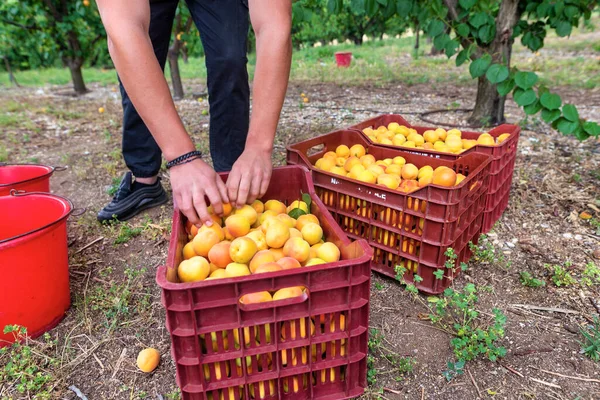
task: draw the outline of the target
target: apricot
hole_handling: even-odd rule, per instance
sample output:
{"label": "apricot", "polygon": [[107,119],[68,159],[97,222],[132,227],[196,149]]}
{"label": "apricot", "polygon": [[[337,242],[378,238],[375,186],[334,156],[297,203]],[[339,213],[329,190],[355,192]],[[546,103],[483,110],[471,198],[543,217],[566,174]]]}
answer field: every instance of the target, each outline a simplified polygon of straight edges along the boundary
{"label": "apricot", "polygon": [[401,175],[402,179],[410,180],[415,179],[417,178],[419,170],[418,169],[414,164],[408,163],[410,164],[406,164],[403,166]]}
{"label": "apricot", "polygon": [[296,220],[293,218],[286,214],[279,214],[276,218],[283,222],[290,228],[294,228],[296,224]]}
{"label": "apricot", "polygon": [[251,274],[246,264],[236,263],[235,262],[227,265],[225,269],[226,272],[228,277],[231,277],[246,276]]}
{"label": "apricot", "polygon": [[286,212],[287,207],[281,202],[277,200],[269,200],[264,204],[265,210],[266,211],[270,210],[274,212],[275,212],[276,215],[281,214]]}
{"label": "apricot", "polygon": [[192,282],[201,281],[205,279],[209,276],[210,270],[210,266],[208,261],[204,257],[200,256],[196,256],[186,260],[182,261],[179,265],[177,271],[178,276],[181,282]]}
{"label": "apricot", "polygon": [[249,266],[251,273],[255,273],[256,269],[262,265],[275,262],[275,255],[269,250],[262,250],[257,252],[254,256],[250,262]]}
{"label": "apricot", "polygon": [[317,217],[313,214],[306,214],[301,216],[296,220],[296,224],[295,228],[301,231],[304,226],[309,223],[315,223],[320,225],[320,223]]}
{"label": "apricot", "polygon": [[283,248],[284,255],[287,257],[291,257],[302,263],[307,260],[310,252],[310,247],[309,243],[304,240],[300,238],[290,238],[285,244]]}
{"label": "apricot", "polygon": [[288,225],[281,221],[277,220],[270,224],[267,229],[266,234],[266,241],[267,245],[271,248],[280,248],[284,246],[286,242],[290,237],[290,229]]}
{"label": "apricot", "polygon": [[183,251],[183,256],[184,260],[190,259],[191,258],[197,255],[194,250],[193,247],[193,242],[188,242],[184,247],[182,253]]}
{"label": "apricot", "polygon": [[330,242],[326,242],[317,249],[317,257],[327,262],[334,262],[339,261],[340,257],[340,250],[335,244]]}
{"label": "apricot", "polygon": [[273,294],[273,299],[274,301],[297,297],[299,297],[303,295],[303,287],[298,286],[296,287],[291,287],[280,289]]}
{"label": "apricot", "polygon": [[313,223],[309,223],[304,225],[301,231],[301,236],[309,245],[313,245],[319,242],[323,237],[323,230],[319,224]]}
{"label": "apricot", "polygon": [[230,256],[232,260],[236,263],[245,264],[249,263],[257,252],[258,248],[255,242],[251,238],[245,237],[241,237],[234,239],[230,246]]}
{"label": "apricot", "polygon": [[243,215],[239,214],[235,214],[228,217],[225,222],[226,227],[232,237],[237,238],[247,235],[249,232],[251,227],[250,221]]}
{"label": "apricot", "polygon": [[220,225],[214,224],[210,226],[210,227],[206,225],[202,225],[198,231],[198,233],[200,233],[209,230],[214,231],[218,236],[220,240],[224,240],[225,239],[225,235],[223,229]]}
{"label": "apricot", "polygon": [[283,250],[282,248],[278,249],[269,249],[269,251],[273,254],[275,261],[279,261],[280,259],[284,257]]}
{"label": "apricot", "polygon": [[294,258],[290,257],[283,257],[276,261],[282,268],[284,270],[296,268],[300,268],[301,266],[300,262]]}
{"label": "apricot", "polygon": [[251,205],[252,207],[256,211],[257,215],[263,213],[264,211],[264,204],[261,200],[257,199],[258,200],[254,200]]}
{"label": "apricot", "polygon": [[240,298],[240,302],[247,305],[249,304],[253,304],[265,302],[272,301],[273,299],[271,295],[268,291],[264,291],[260,292],[251,293],[244,295]]}
{"label": "apricot", "polygon": [[208,254],[208,258],[210,262],[220,268],[224,269],[229,263],[233,262],[230,256],[230,250],[231,242],[222,242],[213,246],[210,250]]}
{"label": "apricot", "polygon": [[206,231],[199,232],[194,238],[192,242],[194,253],[199,256],[207,257],[209,252],[212,247],[221,241],[217,233],[212,230],[204,230]]}
{"label": "apricot", "polygon": [[253,273],[255,274],[271,272],[275,272],[283,270],[282,266],[279,264],[275,262],[271,262],[271,263],[264,264],[259,266]]}
{"label": "apricot", "polygon": [[160,361],[160,354],[157,349],[151,348],[146,348],[139,352],[136,362],[138,367],[142,372],[149,373],[156,369]]}
{"label": "apricot", "polygon": [[253,225],[257,220],[257,212],[251,205],[247,205],[247,204],[242,207],[235,210],[234,215],[241,215],[245,217],[248,221],[250,225]]}
{"label": "apricot", "polygon": [[256,230],[251,232],[250,232],[244,237],[247,237],[251,239],[256,243],[258,251],[265,250],[268,248],[265,234],[260,230]]}

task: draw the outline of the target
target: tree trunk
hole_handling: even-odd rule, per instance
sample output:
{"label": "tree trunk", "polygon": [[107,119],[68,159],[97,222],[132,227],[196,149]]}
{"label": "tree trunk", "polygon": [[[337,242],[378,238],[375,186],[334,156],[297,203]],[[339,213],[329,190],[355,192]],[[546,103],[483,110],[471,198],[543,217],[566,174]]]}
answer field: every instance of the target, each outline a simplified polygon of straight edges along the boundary
{"label": "tree trunk", "polygon": [[67,64],[71,74],[72,79],[75,92],[79,95],[84,94],[88,92],[84,80],[81,67],[82,67],[83,61],[78,59],[73,60],[68,60]]}
{"label": "tree trunk", "polygon": [[[512,37],[513,29],[519,20],[518,7],[518,0],[503,0],[496,20],[497,31],[496,36],[490,46],[486,49],[488,53],[492,55],[492,62],[503,64],[510,68],[513,41]],[[496,85],[491,83],[485,76],[479,77],[477,96],[473,112],[467,121],[472,125],[496,125],[505,122],[504,112],[506,97],[500,96],[497,90]]]}
{"label": "tree trunk", "polygon": [[414,26],[415,34],[416,37],[415,42],[414,48],[415,52],[418,52],[420,44],[420,29],[418,21]]}
{"label": "tree trunk", "polygon": [[20,87],[14,75],[12,70],[7,56],[4,57],[5,65],[5,66],[9,75],[9,81],[15,85],[16,87]]}
{"label": "tree trunk", "polygon": [[[168,58],[173,89],[173,98],[178,101],[184,97],[184,92],[181,79],[178,61],[178,49],[174,49],[171,47],[168,52]],[[174,41],[177,42],[177,39]]]}

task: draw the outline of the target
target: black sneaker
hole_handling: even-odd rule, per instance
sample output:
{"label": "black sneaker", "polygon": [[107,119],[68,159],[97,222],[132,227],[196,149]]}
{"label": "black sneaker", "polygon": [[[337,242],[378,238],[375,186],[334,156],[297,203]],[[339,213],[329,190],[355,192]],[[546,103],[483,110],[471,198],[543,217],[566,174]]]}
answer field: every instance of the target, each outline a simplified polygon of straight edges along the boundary
{"label": "black sneaker", "polygon": [[131,172],[127,172],[124,176],[116,193],[111,202],[98,213],[97,218],[100,222],[113,220],[124,221],[133,217],[142,211],[166,203],[168,200],[167,194],[160,183],[160,177],[155,184],[149,185],[141,184],[132,182],[133,177]]}

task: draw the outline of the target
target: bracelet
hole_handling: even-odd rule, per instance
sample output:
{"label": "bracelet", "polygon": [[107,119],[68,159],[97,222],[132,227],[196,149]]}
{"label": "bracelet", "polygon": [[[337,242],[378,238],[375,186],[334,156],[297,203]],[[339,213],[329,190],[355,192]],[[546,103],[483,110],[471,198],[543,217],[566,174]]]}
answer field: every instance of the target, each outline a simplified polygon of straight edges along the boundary
{"label": "bracelet", "polygon": [[174,166],[187,163],[202,157],[202,153],[201,152],[196,150],[197,151],[192,151],[182,155],[170,161],[166,164],[166,168],[169,169]]}

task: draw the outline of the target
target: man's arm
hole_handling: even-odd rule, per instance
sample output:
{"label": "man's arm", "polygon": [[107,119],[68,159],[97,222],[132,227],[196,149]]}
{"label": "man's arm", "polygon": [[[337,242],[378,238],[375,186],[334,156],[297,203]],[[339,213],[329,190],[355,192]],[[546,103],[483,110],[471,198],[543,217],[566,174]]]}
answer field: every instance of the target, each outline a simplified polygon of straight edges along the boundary
{"label": "man's arm", "polygon": [[235,164],[227,182],[228,192],[230,200],[240,206],[261,197],[268,189],[272,168],[271,158],[274,139],[288,83],[291,63],[292,46],[291,41],[291,0],[249,0],[249,6],[251,22],[256,35],[256,44],[257,60],[254,78],[252,114],[245,150]]}
{"label": "man's arm", "polygon": [[[148,0],[97,0],[102,20],[107,31],[109,52],[125,88],[136,109],[168,161],[195,149],[175,108],[166,80],[154,53],[149,35],[150,9]],[[196,160],[187,164],[176,166],[171,169],[171,181],[174,197],[178,206],[191,222],[197,224],[204,222],[208,225],[212,224],[206,208],[205,196],[209,198],[216,213],[222,213],[222,201],[228,202],[226,187],[212,168],[200,160]]]}

